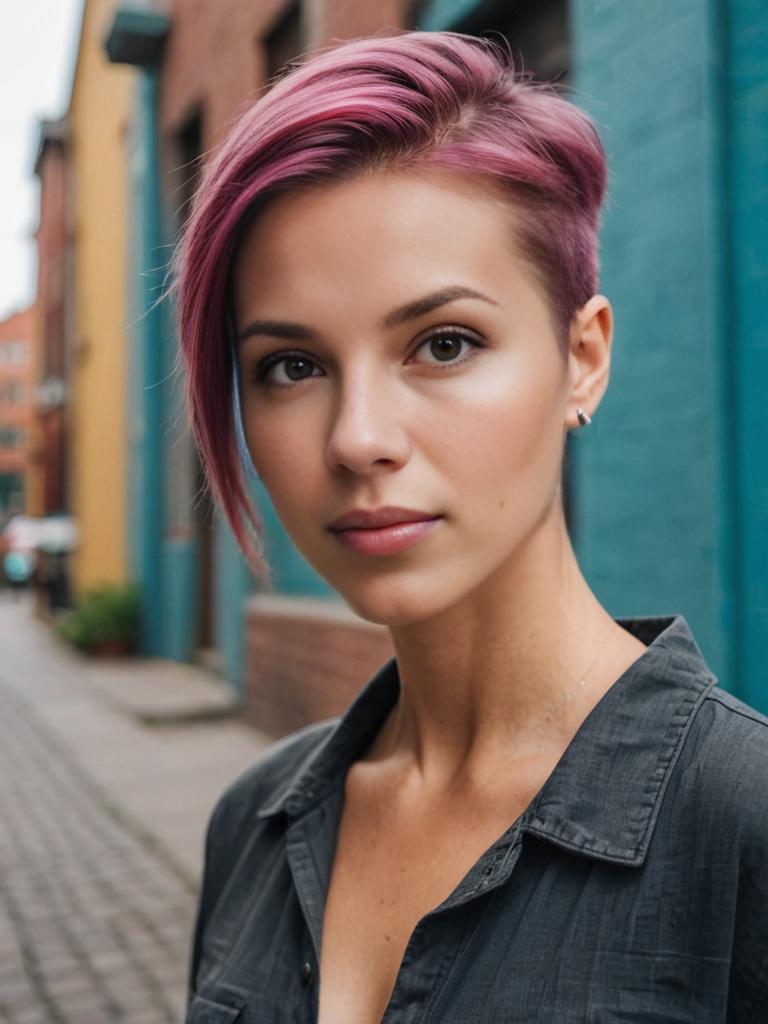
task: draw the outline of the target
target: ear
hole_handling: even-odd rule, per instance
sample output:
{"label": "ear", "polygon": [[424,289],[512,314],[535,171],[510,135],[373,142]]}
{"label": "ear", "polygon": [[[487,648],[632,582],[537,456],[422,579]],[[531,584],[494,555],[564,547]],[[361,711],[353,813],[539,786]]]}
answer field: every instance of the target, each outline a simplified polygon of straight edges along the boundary
{"label": "ear", "polygon": [[570,390],[566,412],[566,430],[580,427],[577,412],[580,406],[588,415],[593,416],[607,388],[609,377],[611,348],[613,329],[613,316],[610,304],[606,297],[598,294],[591,297],[586,304],[574,313],[570,324],[568,366]]}

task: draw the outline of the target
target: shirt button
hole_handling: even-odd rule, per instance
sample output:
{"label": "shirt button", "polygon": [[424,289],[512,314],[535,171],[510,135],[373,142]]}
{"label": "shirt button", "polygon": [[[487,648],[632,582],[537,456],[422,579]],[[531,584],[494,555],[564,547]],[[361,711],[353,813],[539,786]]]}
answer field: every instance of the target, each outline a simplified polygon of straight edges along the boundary
{"label": "shirt button", "polygon": [[313,976],[313,972],[311,964],[309,962],[305,962],[302,968],[301,977],[302,975],[302,982],[305,986],[309,985],[311,981]]}

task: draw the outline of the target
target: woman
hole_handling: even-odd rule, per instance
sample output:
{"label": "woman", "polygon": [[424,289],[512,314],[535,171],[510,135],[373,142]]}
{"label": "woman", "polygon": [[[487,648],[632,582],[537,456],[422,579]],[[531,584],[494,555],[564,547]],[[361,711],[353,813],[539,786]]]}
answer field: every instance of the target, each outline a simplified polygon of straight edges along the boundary
{"label": "woman", "polygon": [[208,168],[179,256],[180,322],[193,424],[212,489],[257,572],[265,572],[238,456],[237,436],[299,551],[363,618],[389,626],[396,651],[341,719],[313,726],[282,740],[226,791],[211,817],[192,961],[189,1022],[524,1022],[755,1022],[768,1019],[767,720],[718,688],[682,615],[615,620],[595,599],[577,564],[562,514],[561,468],[566,434],[589,425],[608,384],[612,330],[611,304],[597,292],[596,234],[606,175],[603,149],[589,118],[554,92],[517,75],[499,46],[453,33],[406,33],[345,44],[294,69],[246,113]]}

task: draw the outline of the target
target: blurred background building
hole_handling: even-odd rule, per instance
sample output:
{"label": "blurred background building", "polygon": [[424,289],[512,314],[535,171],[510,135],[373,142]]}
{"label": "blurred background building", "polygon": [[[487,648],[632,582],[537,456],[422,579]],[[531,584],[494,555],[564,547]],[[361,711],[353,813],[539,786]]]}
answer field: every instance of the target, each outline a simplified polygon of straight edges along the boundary
{"label": "blurred background building", "polygon": [[13,514],[24,513],[33,497],[34,471],[32,436],[35,402],[34,396],[35,374],[35,308],[31,307],[13,314],[0,323],[0,522]]}
{"label": "blurred background building", "polygon": [[81,542],[73,572],[77,591],[102,581],[137,580],[143,595],[142,647],[146,653],[209,664],[240,694],[251,718],[273,734],[340,710],[390,652],[387,631],[359,621],[304,562],[285,536],[264,490],[255,489],[276,581],[273,593],[256,589],[225,525],[212,508],[184,419],[172,307],[160,301],[172,249],[189,210],[201,167],[236,116],[289,60],[314,47],[397,27],[504,35],[524,67],[566,86],[598,122],[612,172],[602,238],[602,289],[614,304],[616,327],[611,385],[588,433],[570,439],[565,482],[568,523],[582,567],[598,597],[614,615],[684,613],[723,686],[768,711],[768,664],[763,656],[768,629],[768,429],[764,412],[768,374],[768,89],[768,6],[755,0],[685,0],[628,4],[618,0],[382,0],[375,2],[264,0],[86,0],[71,99],[63,121],[43,123],[36,171],[41,178],[40,255],[40,364],[37,412],[41,475],[35,499],[42,510],[66,507],[79,521]]}
{"label": "blurred background building", "polygon": [[35,345],[37,355],[35,401],[36,426],[35,433],[35,490],[27,504],[28,513],[38,516],[63,513],[69,505],[69,484],[67,463],[69,422],[67,401],[71,374],[73,300],[72,251],[72,206],[70,190],[70,166],[69,133],[67,119],[40,123],[39,144],[34,170],[40,182],[40,210],[36,236],[38,263],[37,315]]}

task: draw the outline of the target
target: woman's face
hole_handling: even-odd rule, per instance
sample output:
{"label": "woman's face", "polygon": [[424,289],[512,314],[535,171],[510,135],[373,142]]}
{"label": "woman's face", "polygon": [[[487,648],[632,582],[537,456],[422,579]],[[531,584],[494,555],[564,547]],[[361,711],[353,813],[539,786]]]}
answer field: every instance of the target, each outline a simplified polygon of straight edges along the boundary
{"label": "woman's face", "polygon": [[[574,413],[569,372],[561,357],[543,290],[513,246],[508,205],[463,175],[379,172],[360,179],[281,196],[272,202],[249,230],[238,253],[234,279],[244,429],[253,462],[291,539],[309,562],[363,618],[382,624],[399,625],[431,618],[469,596],[499,572],[512,571],[523,547],[559,507],[559,480],[564,437]],[[433,521],[428,525],[335,533],[329,526],[347,512],[393,506],[412,510]]]}

